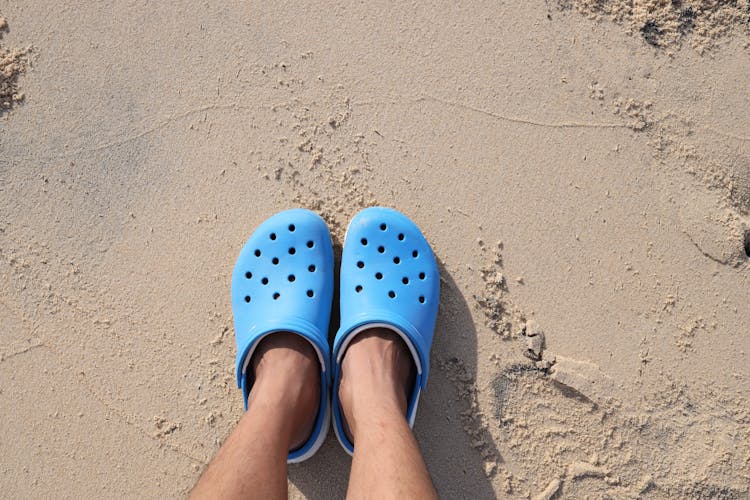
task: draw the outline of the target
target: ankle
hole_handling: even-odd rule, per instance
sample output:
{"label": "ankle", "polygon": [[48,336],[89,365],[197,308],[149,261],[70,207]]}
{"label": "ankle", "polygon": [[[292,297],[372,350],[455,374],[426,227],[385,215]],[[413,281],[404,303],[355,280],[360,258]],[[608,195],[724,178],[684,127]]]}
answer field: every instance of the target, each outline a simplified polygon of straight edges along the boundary
{"label": "ankle", "polygon": [[372,428],[374,426],[380,427],[395,420],[404,420],[407,408],[405,398],[402,402],[394,396],[380,394],[378,398],[361,398],[352,400],[344,410],[344,414],[351,439],[356,439],[360,430]]}
{"label": "ankle", "polygon": [[278,369],[268,369],[256,376],[249,396],[248,405],[254,400],[261,401],[266,405],[274,407],[279,411],[297,408],[305,408],[313,403],[317,404],[317,400],[313,396],[319,393],[319,384],[316,379],[319,379],[317,372],[307,371],[304,378],[301,373],[290,374],[287,370],[279,365]]}
{"label": "ankle", "polygon": [[321,390],[319,362],[315,350],[309,342],[301,336],[290,333],[275,333],[265,338],[258,346],[252,360],[254,379],[248,402],[248,412],[262,408],[279,421],[279,426],[284,437],[289,439],[290,449],[297,448],[307,440],[314,426],[320,402]]}
{"label": "ankle", "polygon": [[345,353],[342,363],[342,375],[338,393],[345,419],[345,424],[352,436],[356,436],[357,430],[395,418],[403,420],[407,411],[408,399],[412,390],[416,371],[412,357],[406,345],[399,336],[389,329],[375,328],[357,335]]}

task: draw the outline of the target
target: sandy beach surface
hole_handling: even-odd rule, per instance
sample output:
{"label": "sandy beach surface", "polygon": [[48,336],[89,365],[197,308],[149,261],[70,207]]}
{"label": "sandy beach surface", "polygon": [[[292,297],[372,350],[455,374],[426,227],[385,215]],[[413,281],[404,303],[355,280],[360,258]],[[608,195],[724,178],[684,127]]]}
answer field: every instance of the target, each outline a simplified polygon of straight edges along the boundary
{"label": "sandy beach surface", "polygon": [[[365,206],[382,205],[401,209],[421,227],[440,260],[442,294],[428,387],[414,429],[442,498],[749,498],[750,484],[750,8],[747,0],[471,2],[198,2],[102,1],[73,6],[58,0],[1,0],[0,9],[0,495],[4,498],[171,498],[184,496],[240,417],[243,405],[233,375],[235,353],[229,287],[233,263],[244,241],[261,221],[280,210],[300,205],[315,210],[329,222],[338,254],[348,219]],[[351,461],[331,435],[313,460],[290,467],[290,497],[316,499],[343,498]]]}

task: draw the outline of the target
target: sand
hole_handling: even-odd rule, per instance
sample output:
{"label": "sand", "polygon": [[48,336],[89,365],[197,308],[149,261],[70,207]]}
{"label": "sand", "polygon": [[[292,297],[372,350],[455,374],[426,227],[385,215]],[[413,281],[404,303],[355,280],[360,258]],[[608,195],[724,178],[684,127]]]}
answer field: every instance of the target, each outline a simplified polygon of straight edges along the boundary
{"label": "sand", "polygon": [[750,3],[746,0],[613,0],[604,2],[600,0],[558,0],[559,9],[574,8],[591,19],[608,19],[624,27],[628,33],[640,35],[644,41],[654,47],[668,49],[668,54],[672,54],[671,49],[680,47],[685,39],[689,40],[689,45],[702,54],[713,48],[725,38],[736,33],[747,35],[750,28]]}
{"label": "sand", "polygon": [[[30,48],[23,49],[15,48],[6,48],[0,45],[0,113],[9,110],[17,103],[21,102],[24,98],[24,94],[18,91],[17,84],[20,75],[25,71],[28,64],[28,56],[30,52]],[[8,29],[7,19],[0,17],[0,41],[2,41],[2,36]]]}
{"label": "sand", "polygon": [[[363,207],[378,204],[400,208],[420,225],[440,259],[442,293],[430,379],[414,429],[442,498],[747,498],[750,493],[750,306],[750,119],[747,2],[503,2],[411,4],[294,4],[227,1],[218,4],[109,2],[73,9],[59,0],[0,3],[7,25],[0,43],[3,66],[0,129],[0,401],[0,488],[3,497],[178,497],[186,494],[243,412],[233,375],[234,349],[229,284],[235,257],[255,226],[277,211],[297,205],[315,209],[330,223],[338,253],[349,218]],[[331,435],[314,459],[289,469],[292,498],[343,498],[350,461]]]}

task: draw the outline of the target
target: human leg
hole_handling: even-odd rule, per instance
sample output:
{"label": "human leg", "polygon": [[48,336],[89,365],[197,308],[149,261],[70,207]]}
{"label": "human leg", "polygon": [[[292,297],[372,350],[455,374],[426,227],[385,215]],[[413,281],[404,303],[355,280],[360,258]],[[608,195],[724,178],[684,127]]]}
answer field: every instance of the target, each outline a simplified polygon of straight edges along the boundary
{"label": "human leg", "polygon": [[252,358],[255,379],[248,400],[248,410],[201,477],[191,493],[191,498],[257,498],[270,499],[287,498],[287,458],[289,451],[304,443],[313,429],[320,399],[320,369],[317,356],[311,344],[300,336],[290,333],[275,333],[262,340]]}
{"label": "human leg", "polygon": [[351,474],[347,497],[352,498],[438,498],[418,446],[406,419],[407,401],[416,374],[411,354],[401,339],[391,331],[383,328],[376,328],[358,334],[349,346],[342,361],[342,371],[339,395],[342,409],[346,420],[347,438],[355,444]]}

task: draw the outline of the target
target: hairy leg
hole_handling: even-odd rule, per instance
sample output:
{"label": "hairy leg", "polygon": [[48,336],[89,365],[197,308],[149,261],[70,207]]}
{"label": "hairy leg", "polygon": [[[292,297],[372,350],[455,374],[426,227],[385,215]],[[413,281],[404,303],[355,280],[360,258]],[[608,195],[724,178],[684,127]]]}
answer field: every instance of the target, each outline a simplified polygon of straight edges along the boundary
{"label": "hairy leg", "polygon": [[247,498],[278,499],[287,497],[287,455],[289,451],[303,444],[307,440],[314,425],[320,399],[320,368],[316,354],[311,344],[300,336],[290,333],[275,333],[265,338],[258,347],[252,359],[255,380],[248,399],[248,410],[207,468],[192,491],[191,498]]}
{"label": "hairy leg", "polygon": [[350,438],[355,445],[351,474],[347,496],[355,499],[366,498],[382,499],[399,498],[438,498],[417,444],[406,419],[407,403],[415,374],[414,364],[408,348],[396,334],[387,329],[377,328],[357,335],[346,352],[342,364],[342,377],[339,389],[340,400]]}

